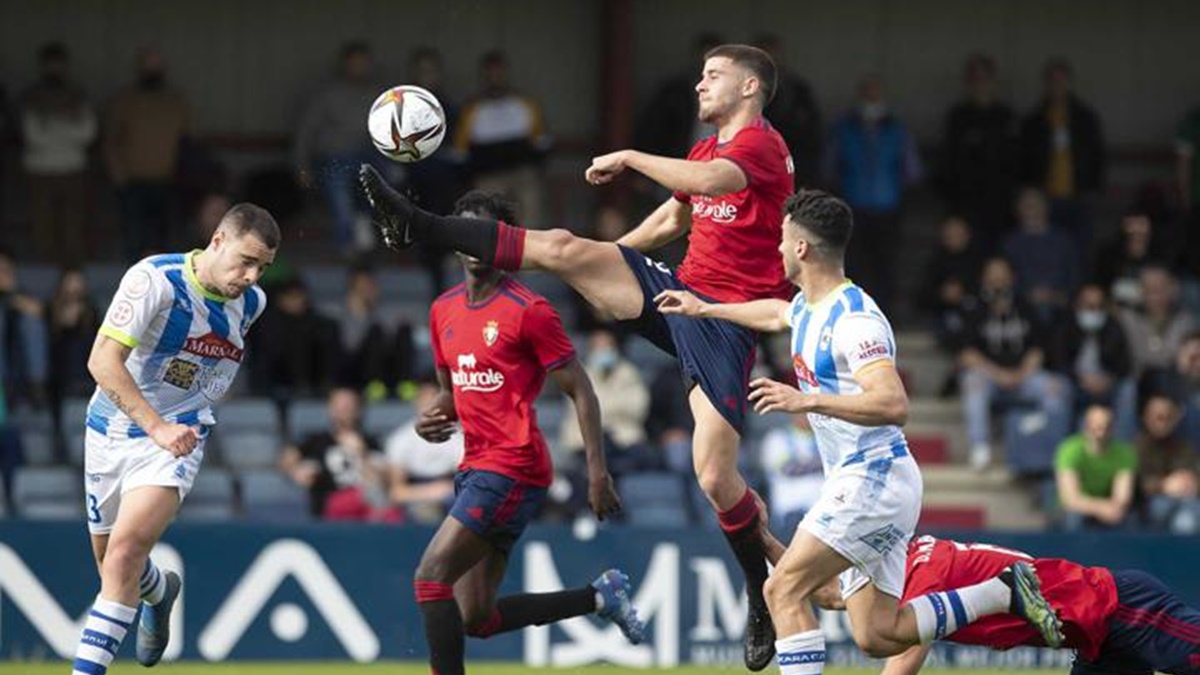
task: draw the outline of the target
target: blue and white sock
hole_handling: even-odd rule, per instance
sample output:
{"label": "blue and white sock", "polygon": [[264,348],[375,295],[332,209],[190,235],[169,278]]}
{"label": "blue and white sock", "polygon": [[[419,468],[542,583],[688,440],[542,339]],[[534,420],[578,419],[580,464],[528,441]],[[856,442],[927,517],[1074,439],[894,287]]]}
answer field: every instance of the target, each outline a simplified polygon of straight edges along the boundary
{"label": "blue and white sock", "polygon": [[157,605],[163,598],[166,584],[164,575],[151,559],[147,558],[147,562],[139,582],[139,591],[141,599],[149,605]]}
{"label": "blue and white sock", "polygon": [[916,620],[921,644],[927,644],[944,638],[981,617],[1008,611],[1011,600],[1011,589],[999,579],[994,578],[978,584],[948,591],[931,593],[912,599],[908,604],[913,610]]}
{"label": "blue and white sock", "polygon": [[137,607],[129,607],[97,597],[88,615],[76,653],[72,675],[105,675],[135,617],[137,611]]}
{"label": "blue and white sock", "polygon": [[799,633],[776,640],[775,644],[781,675],[818,675],[822,672],[826,660],[825,643],[823,633],[818,629]]}

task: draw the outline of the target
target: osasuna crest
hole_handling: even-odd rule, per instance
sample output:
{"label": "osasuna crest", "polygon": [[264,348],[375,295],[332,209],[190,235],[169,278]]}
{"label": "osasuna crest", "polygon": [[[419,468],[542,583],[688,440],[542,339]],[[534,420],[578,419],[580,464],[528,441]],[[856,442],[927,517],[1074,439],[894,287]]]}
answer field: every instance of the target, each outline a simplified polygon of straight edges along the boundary
{"label": "osasuna crest", "polygon": [[483,335],[485,343],[488,347],[493,346],[499,336],[498,321],[489,321],[483,329]]}

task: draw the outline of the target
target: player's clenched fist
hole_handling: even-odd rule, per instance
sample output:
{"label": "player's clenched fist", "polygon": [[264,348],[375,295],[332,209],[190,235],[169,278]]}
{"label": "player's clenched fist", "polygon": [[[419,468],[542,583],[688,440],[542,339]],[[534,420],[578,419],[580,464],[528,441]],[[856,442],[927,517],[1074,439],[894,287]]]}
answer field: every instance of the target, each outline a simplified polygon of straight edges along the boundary
{"label": "player's clenched fist", "polygon": [[200,438],[199,434],[195,428],[186,425],[173,423],[164,423],[154,428],[150,433],[151,438],[157,445],[170,452],[176,457],[182,457],[191,453],[196,447]]}
{"label": "player's clenched fist", "polygon": [[755,411],[761,414],[773,412],[786,412],[795,413],[808,412],[813,396],[801,392],[795,388],[767,378],[758,378],[750,382],[751,391],[748,399],[753,402]]}
{"label": "player's clenched fist", "polygon": [[622,507],[613,482],[611,475],[606,472],[590,481],[588,500],[590,507],[598,520],[604,520],[607,516],[619,513]]}
{"label": "player's clenched fist", "polygon": [[434,443],[443,443],[449,440],[454,431],[454,422],[438,408],[432,408],[421,413],[415,428],[418,435],[427,442]]}
{"label": "player's clenched fist", "polygon": [[657,309],[664,314],[674,314],[693,317],[701,316],[707,303],[703,302],[689,291],[673,290],[664,290],[654,298]]}
{"label": "player's clenched fist", "polygon": [[618,151],[593,158],[592,163],[585,173],[585,178],[588,183],[594,185],[602,185],[610,182],[626,168],[626,151]]}

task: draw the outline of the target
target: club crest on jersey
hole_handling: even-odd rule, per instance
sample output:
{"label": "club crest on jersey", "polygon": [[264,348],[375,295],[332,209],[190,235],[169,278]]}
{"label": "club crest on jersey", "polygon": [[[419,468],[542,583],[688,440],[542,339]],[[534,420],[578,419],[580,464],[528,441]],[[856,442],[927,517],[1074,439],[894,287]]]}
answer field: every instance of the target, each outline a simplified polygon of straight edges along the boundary
{"label": "club crest on jersey", "polygon": [[793,354],[793,365],[798,381],[812,387],[818,387],[818,381],[813,371],[809,368],[801,355],[797,354]]}
{"label": "club crest on jersey", "polygon": [[493,346],[499,337],[499,331],[498,322],[493,320],[494,321],[488,321],[482,332],[485,343],[488,347]]}

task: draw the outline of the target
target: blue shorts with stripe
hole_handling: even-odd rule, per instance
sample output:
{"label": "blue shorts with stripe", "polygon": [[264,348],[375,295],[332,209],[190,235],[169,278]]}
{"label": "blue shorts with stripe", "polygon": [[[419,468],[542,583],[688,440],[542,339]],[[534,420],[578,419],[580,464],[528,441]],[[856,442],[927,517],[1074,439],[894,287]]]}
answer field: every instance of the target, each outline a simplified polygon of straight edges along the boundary
{"label": "blue shorts with stripe", "polygon": [[473,469],[461,471],[455,476],[455,500],[450,510],[450,515],[472,531],[489,541],[498,550],[506,556],[531,521],[538,515],[545,501],[547,489],[522,482],[495,472]]}
{"label": "blue shorts with stripe", "polygon": [[622,246],[620,250],[643,291],[644,303],[640,318],[625,323],[634,327],[638,333],[664,351],[678,358],[684,376],[688,383],[698,385],[719,412],[740,434],[743,430],[747,411],[748,378],[755,359],[757,336],[755,332],[727,321],[716,319],[700,319],[660,314],[652,301],[663,290],[686,290],[707,301],[714,301],[686,286],[664,263],[651,259],[632,249]]}
{"label": "blue shorts with stripe", "polygon": [[1118,605],[1107,623],[1108,633],[1096,662],[1086,662],[1076,658],[1071,675],[1149,675],[1155,671],[1183,675],[1200,675],[1200,611],[1186,605],[1161,581],[1149,574],[1138,570],[1114,570],[1112,574],[1117,588]]}

